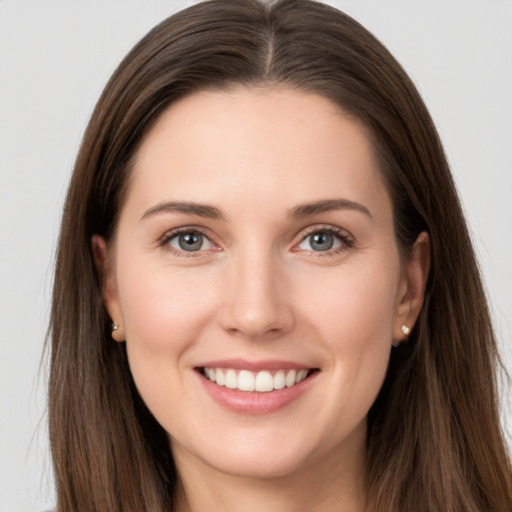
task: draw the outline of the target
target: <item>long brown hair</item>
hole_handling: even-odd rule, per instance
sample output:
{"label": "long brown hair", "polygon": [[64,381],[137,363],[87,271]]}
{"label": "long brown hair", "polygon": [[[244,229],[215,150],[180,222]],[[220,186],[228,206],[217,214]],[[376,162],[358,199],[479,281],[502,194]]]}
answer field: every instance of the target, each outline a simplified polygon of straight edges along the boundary
{"label": "long brown hair", "polygon": [[484,291],[466,225],[443,149],[429,114],[413,84],[391,54],[360,24],[333,8],[308,0],[287,0],[265,3],[255,0],[211,0],[184,10],[162,22],[144,37],[123,60],[108,83],[92,115],[78,155],[65,204],[58,249],[51,318],[51,369],[49,395],[50,436],[57,487],[58,511],[161,512],[171,509],[177,478],[166,435],[140,399],[129,371],[124,345],[113,342],[90,247],[92,234],[112,237],[123,200],[133,159],[141,140],[160,113],[174,101],[197,90],[280,85],[325,96],[364,122],[370,131],[393,202],[397,242],[404,258],[420,231],[427,230],[431,240],[431,269],[424,306],[407,344],[393,350],[385,384],[369,413],[366,474],[371,510],[406,512],[512,511],[512,472],[499,421],[496,375],[499,361]]}

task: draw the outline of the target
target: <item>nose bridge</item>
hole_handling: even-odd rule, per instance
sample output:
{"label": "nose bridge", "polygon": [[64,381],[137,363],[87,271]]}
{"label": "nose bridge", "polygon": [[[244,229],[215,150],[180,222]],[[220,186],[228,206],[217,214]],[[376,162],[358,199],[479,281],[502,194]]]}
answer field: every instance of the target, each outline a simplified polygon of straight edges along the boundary
{"label": "nose bridge", "polygon": [[279,260],[268,246],[263,248],[258,244],[248,244],[233,255],[229,270],[228,285],[225,291],[225,300],[222,318],[224,329],[241,332],[251,337],[259,336],[270,333],[287,332],[293,324],[293,317],[290,306],[286,301],[283,287],[285,276]]}

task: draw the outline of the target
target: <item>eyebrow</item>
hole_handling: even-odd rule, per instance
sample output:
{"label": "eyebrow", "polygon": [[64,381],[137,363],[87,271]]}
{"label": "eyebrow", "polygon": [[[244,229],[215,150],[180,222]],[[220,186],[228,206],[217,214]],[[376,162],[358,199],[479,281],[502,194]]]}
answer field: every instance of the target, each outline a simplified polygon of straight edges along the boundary
{"label": "eyebrow", "polygon": [[[218,220],[223,220],[224,217],[219,209],[210,205],[200,203],[185,201],[172,201],[159,203],[145,211],[140,220],[142,220],[160,213],[180,213],[196,215],[200,217]],[[333,211],[350,209],[362,212],[372,220],[374,220],[369,210],[363,205],[357,202],[345,199],[330,199],[298,205],[289,212],[288,216],[294,219],[301,219],[308,216]]]}
{"label": "eyebrow", "polygon": [[219,209],[213,206],[194,202],[172,201],[170,202],[162,202],[152,207],[145,211],[140,220],[142,220],[160,213],[180,213],[196,215],[201,217],[220,220],[224,218]]}
{"label": "eyebrow", "polygon": [[374,220],[369,210],[363,205],[357,202],[345,199],[329,199],[300,205],[292,209],[289,214],[290,218],[299,219],[316,214],[339,210],[345,210],[347,209],[359,211],[367,216],[372,220]]}

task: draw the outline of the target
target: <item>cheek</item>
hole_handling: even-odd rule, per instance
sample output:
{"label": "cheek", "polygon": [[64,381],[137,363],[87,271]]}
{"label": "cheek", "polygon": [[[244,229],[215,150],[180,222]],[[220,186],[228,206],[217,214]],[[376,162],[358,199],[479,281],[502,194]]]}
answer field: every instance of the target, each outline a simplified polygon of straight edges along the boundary
{"label": "cheek", "polygon": [[302,298],[300,309],[308,319],[309,323],[323,332],[327,341],[335,347],[341,347],[358,352],[367,344],[382,343],[391,343],[393,321],[395,309],[398,274],[397,270],[368,265],[362,268],[348,267],[316,276],[314,280],[303,279],[297,296]]}
{"label": "cheek", "polygon": [[[313,336],[322,344],[329,359],[329,369],[340,392],[333,392],[327,408],[349,412],[344,418],[362,418],[367,412],[379,391],[387,371],[392,342],[393,323],[395,307],[398,270],[375,267],[368,266],[360,269],[353,267],[330,273],[323,278],[316,276],[314,292],[311,287],[304,284],[299,296],[303,297],[301,309]],[[304,294],[309,288],[309,295]]]}
{"label": "cheek", "polygon": [[128,268],[119,268],[119,274],[124,278],[119,284],[122,314],[125,324],[126,344],[130,368],[137,387],[150,408],[153,403],[166,404],[170,397],[169,390],[177,388],[183,375],[180,371],[185,363],[184,354],[199,341],[204,327],[210,320],[213,308],[211,285],[208,290],[200,286],[206,277],[195,273],[158,268],[150,265],[132,265]]}
{"label": "cheek", "polygon": [[127,336],[130,342],[146,345],[149,350],[166,350],[171,346],[175,351],[179,351],[180,344],[193,335],[196,330],[200,330],[209,317],[212,301],[210,292],[200,284],[205,282],[205,277],[192,272],[182,272],[173,270],[153,268],[148,271],[125,273],[128,277],[119,286],[121,301]]}

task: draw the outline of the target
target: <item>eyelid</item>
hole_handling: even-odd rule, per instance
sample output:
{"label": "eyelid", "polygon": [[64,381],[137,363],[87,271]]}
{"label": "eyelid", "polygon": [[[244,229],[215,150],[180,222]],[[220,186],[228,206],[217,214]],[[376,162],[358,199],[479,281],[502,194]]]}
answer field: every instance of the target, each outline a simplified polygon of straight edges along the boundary
{"label": "eyelid", "polygon": [[[211,251],[219,251],[222,249],[213,241],[209,231],[201,226],[191,225],[187,225],[174,228],[165,232],[158,240],[158,245],[169,251],[179,256],[190,257],[197,257]],[[315,224],[302,229],[298,237],[300,237],[294,244],[292,248],[292,252],[303,252],[298,247],[307,237],[315,233],[329,233],[336,237],[341,243],[341,247],[336,248],[323,251],[306,251],[309,253],[313,253],[315,257],[328,256],[341,252],[353,247],[355,243],[354,237],[345,229],[329,224]],[[193,232],[199,233],[207,239],[213,247],[205,250],[191,251],[184,251],[170,246],[168,241],[183,233],[190,233]]]}
{"label": "eyelid", "polygon": [[[179,256],[188,257],[196,257],[201,256],[210,251],[217,251],[221,248],[213,241],[209,235],[207,230],[199,226],[191,225],[186,226],[182,226],[166,231],[158,240],[158,245],[170,252]],[[196,251],[185,251],[171,246],[169,243],[172,239],[184,233],[197,233],[203,235],[213,247]]]}
{"label": "eyelid", "polygon": [[299,245],[311,235],[317,233],[328,233],[333,235],[341,242],[341,246],[336,248],[323,251],[306,251],[310,253],[314,253],[315,257],[328,256],[344,251],[353,247],[355,243],[354,237],[345,229],[329,224],[318,224],[309,226],[300,232],[300,239],[293,245],[292,250],[294,252],[301,252]]}

